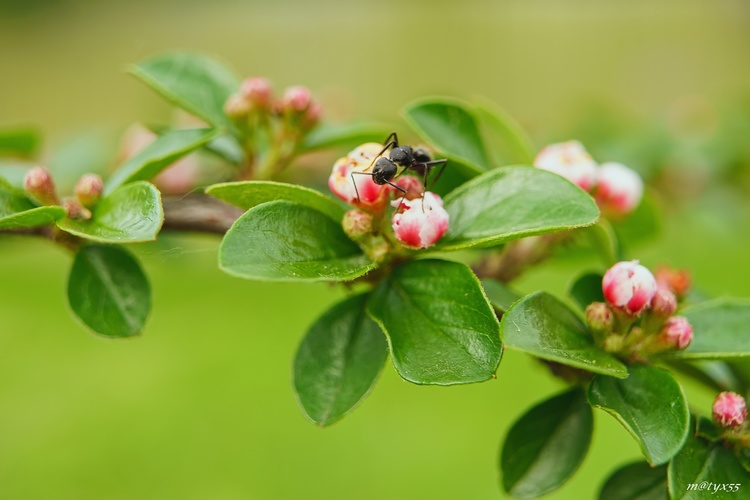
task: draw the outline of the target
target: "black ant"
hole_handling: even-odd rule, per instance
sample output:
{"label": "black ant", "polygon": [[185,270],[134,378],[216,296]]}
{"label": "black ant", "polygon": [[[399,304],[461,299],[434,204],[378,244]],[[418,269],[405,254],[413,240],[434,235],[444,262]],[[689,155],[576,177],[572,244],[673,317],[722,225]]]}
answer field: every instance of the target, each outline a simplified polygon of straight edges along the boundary
{"label": "black ant", "polygon": [[[445,167],[447,159],[433,160],[427,151],[420,147],[413,148],[407,145],[400,146],[396,132],[392,132],[387,138],[382,149],[368,169],[372,168],[372,172],[351,172],[351,176],[359,202],[360,200],[354,174],[371,176],[375,184],[380,185],[387,184],[403,193],[405,197],[408,191],[391,182],[408,170],[423,172],[423,182],[424,190],[427,191],[427,178],[433,168],[440,165],[441,167],[433,182],[437,182]],[[390,148],[389,157],[380,157]],[[402,167],[402,171],[398,172],[398,167]],[[422,197],[424,203],[424,191]]]}

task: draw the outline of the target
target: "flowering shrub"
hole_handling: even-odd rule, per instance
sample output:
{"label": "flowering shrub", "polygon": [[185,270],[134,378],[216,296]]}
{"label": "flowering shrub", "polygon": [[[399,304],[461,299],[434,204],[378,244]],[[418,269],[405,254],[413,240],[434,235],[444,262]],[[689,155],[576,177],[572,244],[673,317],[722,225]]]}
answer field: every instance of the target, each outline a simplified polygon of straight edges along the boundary
{"label": "flowering shrub", "polygon": [[[646,461],[616,470],[602,488],[601,498],[636,498],[644,477],[660,496],[682,497],[686,485],[702,481],[706,471],[720,471],[726,483],[741,483],[750,468],[750,448],[744,399],[734,392],[721,392],[712,409],[713,420],[691,412],[676,373],[723,391],[747,389],[747,384],[727,382],[732,360],[750,357],[750,304],[736,299],[704,300],[691,293],[688,273],[660,267],[654,273],[625,254],[631,228],[646,228],[651,217],[640,177],[619,163],[597,164],[578,141],[547,146],[538,153],[518,123],[490,104],[472,104],[448,98],[422,99],[405,106],[404,119],[422,142],[419,159],[407,166],[391,160],[395,145],[377,143],[390,132],[375,125],[336,127],[322,122],[322,108],[306,87],[290,87],[276,100],[271,82],[258,76],[241,81],[215,60],[194,54],[172,53],[146,60],[133,67],[133,74],[177,106],[200,119],[199,127],[156,130],[153,142],[125,160],[107,179],[85,174],[72,193],[58,193],[51,173],[40,167],[0,182],[0,232],[48,238],[74,254],[67,290],[72,312],[93,332],[113,339],[140,334],[152,308],[149,281],[126,244],[156,239],[162,229],[214,232],[222,236],[218,259],[221,271],[245,279],[343,284],[351,293],[315,320],[302,339],[294,360],[294,387],[303,413],[315,424],[327,427],[351,412],[373,389],[388,357],[400,377],[415,384],[458,385],[497,379],[516,384],[512,373],[497,372],[505,348],[528,353],[569,387],[525,412],[507,432],[499,459],[503,489],[515,498],[534,498],[561,487],[585,458],[592,436],[595,407],[613,415],[637,441]],[[577,244],[600,270],[576,277],[565,300],[540,289],[521,296],[508,284],[528,267]],[[203,193],[165,198],[149,181],[195,150],[209,152],[225,162],[222,181],[206,187]],[[299,155],[325,148],[351,151],[331,166],[327,192],[271,180]],[[386,158],[396,169],[383,178],[373,175],[374,164]],[[512,152],[512,162],[499,162],[491,152],[500,143]],[[447,161],[444,176],[427,168],[430,156]]]}

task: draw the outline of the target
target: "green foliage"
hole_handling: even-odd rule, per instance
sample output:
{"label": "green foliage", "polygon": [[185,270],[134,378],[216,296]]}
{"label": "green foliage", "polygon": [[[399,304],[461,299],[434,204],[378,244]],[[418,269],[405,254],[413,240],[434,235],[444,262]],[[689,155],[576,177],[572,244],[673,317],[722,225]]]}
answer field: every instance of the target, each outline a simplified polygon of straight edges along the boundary
{"label": "green foliage", "polygon": [[592,272],[581,274],[573,283],[567,293],[571,296],[583,311],[588,305],[594,302],[603,302],[605,301],[602,289],[602,284],[603,274]]}
{"label": "green foliage", "polygon": [[636,462],[624,466],[617,470],[609,477],[599,493],[599,500],[668,500],[667,479],[667,466],[652,467],[646,462]]}
{"label": "green foliage", "polygon": [[487,297],[494,309],[503,313],[507,312],[513,304],[522,297],[505,284],[499,281],[491,279],[484,279],[481,283]]}
{"label": "green foliage", "polygon": [[303,139],[300,149],[301,152],[309,152],[329,148],[333,148],[354,147],[367,142],[381,142],[390,132],[393,127],[382,124],[374,123],[358,123],[360,124],[335,125],[327,125],[323,124],[317,127]]}
{"label": "green foliage", "polygon": [[519,164],[532,165],[536,149],[531,139],[516,120],[502,108],[488,100],[483,100],[474,107],[483,127],[486,131],[484,137],[490,153],[494,158],[494,163],[498,166]]}
{"label": "green foliage", "polygon": [[62,207],[56,206],[48,206],[38,207],[33,203],[21,192],[10,186],[0,179],[0,229],[21,229],[42,226],[51,224],[65,215],[65,211]]}
{"label": "green foliage", "polygon": [[[738,490],[745,486],[748,475],[732,452],[720,443],[710,443],[698,437],[689,436],[684,447],[674,458],[669,465],[668,474],[669,491],[672,499],[696,500],[711,497],[726,498],[735,497]],[[714,488],[696,490],[691,485],[700,485],[704,482],[712,483],[718,490],[718,494],[714,494]],[[723,485],[728,489],[720,490]],[[737,484],[737,488],[729,486]]]}
{"label": "green foliage", "polygon": [[33,128],[21,127],[15,127],[13,128],[7,128],[0,130],[0,155],[7,155],[19,157],[30,157],[34,155],[39,147],[41,140],[37,130]]}
{"label": "green foliage", "polygon": [[677,352],[672,356],[684,359],[727,359],[750,356],[750,301],[738,299],[717,299],[686,308],[680,314],[686,317],[696,333],[689,347],[684,351]]}

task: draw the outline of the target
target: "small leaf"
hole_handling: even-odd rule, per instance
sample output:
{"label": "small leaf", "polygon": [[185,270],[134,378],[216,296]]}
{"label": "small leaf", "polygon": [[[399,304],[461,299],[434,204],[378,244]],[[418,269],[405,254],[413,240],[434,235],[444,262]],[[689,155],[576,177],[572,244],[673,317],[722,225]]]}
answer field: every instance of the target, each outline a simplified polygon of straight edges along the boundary
{"label": "small leaf", "polygon": [[506,346],[545,359],[592,372],[624,378],[628,376],[627,368],[618,359],[596,346],[589,331],[574,311],[551,295],[544,292],[536,292],[515,303],[503,316],[501,323],[502,338]]}
{"label": "small leaf", "polygon": [[379,142],[386,138],[392,129],[393,126],[375,123],[358,123],[360,124],[338,125],[322,124],[313,129],[310,133],[305,136],[300,147],[300,152],[307,152],[329,148],[354,147],[367,142]]}
{"label": "small leaf", "polygon": [[173,52],[158,55],[140,62],[130,68],[130,72],[137,78],[142,81],[175,105],[182,108],[216,127],[233,130],[234,126],[224,112],[224,105],[230,96],[239,89],[239,82],[231,71],[214,59],[202,54],[186,52]]}
{"label": "small leaf", "polygon": [[48,206],[38,207],[33,203],[19,191],[4,182],[0,179],[0,229],[18,229],[42,226],[52,224],[58,219],[64,216],[66,212],[61,206]]}
{"label": "small leaf", "polygon": [[0,155],[11,155],[21,157],[29,157],[34,155],[37,151],[41,142],[37,129],[24,127],[22,128],[11,128],[0,130]]}
{"label": "small leaf", "polygon": [[478,280],[465,264],[432,259],[411,261],[396,268],[375,289],[368,304],[368,311],[388,336],[391,354],[397,371],[404,379],[417,384],[451,385],[484,381],[494,377],[502,354],[502,346],[499,336],[497,319],[481,288]]}
{"label": "small leaf", "polygon": [[138,263],[130,253],[118,246],[87,245],[82,247],[76,255],[68,281],[68,298],[70,306],[77,317],[95,333],[113,338],[134,336],[140,333],[150,312],[151,302],[151,295],[149,283]]}
{"label": "small leaf", "polygon": [[609,477],[599,493],[599,500],[669,500],[667,485],[667,465],[652,467],[646,462],[637,462],[624,466],[617,470]]}
{"label": "small leaf", "polygon": [[712,442],[714,442],[722,440],[723,429],[722,429],[710,419],[702,416],[699,416],[696,423],[695,435]]}
{"label": "small leaf", "polygon": [[593,428],[593,418],[591,409],[582,390],[575,388],[541,403],[531,409],[515,422],[508,433],[503,446],[500,458],[503,486],[506,492],[516,498],[536,498],[555,490],[564,484],[575,472],[587,454],[591,440]]}
{"label": "small leaf", "polygon": [[284,281],[347,281],[363,275],[375,266],[346,235],[341,228],[341,223],[313,208],[288,201],[274,201],[256,206],[239,218],[225,235],[219,251],[219,264],[221,269],[231,275],[249,279]]}
{"label": "small leaf", "polygon": [[670,495],[673,500],[699,500],[709,498],[739,498],[743,495],[736,493],[746,487],[748,475],[734,454],[721,443],[710,443],[700,438],[690,436],[682,449],[671,462],[668,469],[668,482]]}
{"label": "small leaf", "polygon": [[335,220],[340,221],[344,214],[344,209],[335,201],[316,190],[297,185],[270,181],[243,181],[241,182],[231,182],[216,184],[206,188],[206,193],[216,198],[246,210],[270,201],[283,200],[289,201],[315,209]]}
{"label": "small leaf", "polygon": [[572,284],[568,293],[576,302],[583,311],[588,305],[594,302],[605,302],[602,287],[603,274],[594,272],[589,272],[579,276]]}
{"label": "small leaf", "polygon": [[494,309],[503,313],[507,312],[513,304],[521,298],[521,296],[510,288],[504,283],[497,280],[490,279],[486,279],[481,281],[485,293]]}
{"label": "small leaf", "polygon": [[459,249],[482,245],[496,244],[528,236],[582,227],[595,223],[600,213],[593,199],[585,192],[560,176],[543,170],[525,167],[508,167],[493,170],[473,179],[451,192],[445,199],[445,207],[450,215],[450,222],[447,234],[438,244],[441,249]]}
{"label": "small leaf", "polygon": [[684,394],[679,384],[669,372],[660,368],[644,365],[632,365],[629,377],[623,380],[602,376],[596,376],[589,387],[588,398],[591,405],[603,409],[615,417],[635,438],[649,463],[659,465],[667,462],[681,449],[690,430],[690,418]]}
{"label": "small leaf", "polygon": [[106,196],[97,204],[92,213],[92,218],[88,220],[65,218],[58,220],[57,225],[63,230],[80,237],[95,241],[106,243],[129,243],[155,240],[164,220],[164,215],[159,192],[151,183],[140,181],[125,185]]}
{"label": "small leaf", "polygon": [[111,193],[123,184],[141,180],[149,180],[180,158],[204,145],[216,136],[216,131],[209,129],[181,129],[167,132],[159,137],[152,143],[117,169],[107,181],[105,188],[105,194]]}
{"label": "small leaf", "polygon": [[679,313],[686,317],[693,329],[693,335],[692,342],[686,350],[672,353],[669,355],[681,359],[722,359],[741,358],[750,356],[750,300],[725,298],[713,300],[689,307]]}
{"label": "small leaf", "polygon": [[314,323],[299,346],[294,364],[294,384],[299,402],[308,418],[318,425],[325,426],[332,424],[353,410],[369,393],[375,385],[388,354],[387,342],[380,328],[367,315],[365,308],[367,295],[363,294],[346,299],[334,306]]}
{"label": "small leaf", "polygon": [[234,165],[242,165],[246,160],[246,156],[241,146],[235,137],[229,134],[225,133],[216,136],[213,138],[204,146],[205,150]]}
{"label": "small leaf", "polygon": [[403,113],[406,121],[417,133],[420,137],[427,141],[439,151],[462,162],[467,163],[477,170],[482,171],[488,169],[488,160],[482,141],[477,121],[469,105],[458,100],[447,98],[427,98],[415,101],[406,106]]}
{"label": "small leaf", "polygon": [[499,165],[525,164],[529,165],[533,163],[536,149],[531,139],[521,125],[506,111],[497,105],[487,100],[484,100],[475,106],[477,115],[488,133],[484,136],[488,139],[486,142],[491,150],[503,150],[502,158]]}

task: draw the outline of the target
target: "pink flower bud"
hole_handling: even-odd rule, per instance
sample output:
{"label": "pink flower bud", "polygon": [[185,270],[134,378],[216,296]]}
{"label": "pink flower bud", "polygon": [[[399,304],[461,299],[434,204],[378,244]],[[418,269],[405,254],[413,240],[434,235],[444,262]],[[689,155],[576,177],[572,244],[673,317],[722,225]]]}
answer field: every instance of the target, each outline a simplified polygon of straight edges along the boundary
{"label": "pink flower bud", "polygon": [[268,79],[261,77],[251,77],[244,80],[241,85],[241,93],[249,103],[251,103],[256,106],[265,108],[269,106],[272,98],[272,87]]}
{"label": "pink flower bud", "polygon": [[534,161],[534,166],[560,175],[587,191],[593,188],[596,182],[597,165],[579,141],[569,141],[562,143],[548,145],[539,152]]}
{"label": "pink flower bud", "polygon": [[86,174],[80,178],[76,185],[75,190],[76,197],[81,204],[85,207],[90,208],[96,205],[101,197],[104,188],[104,184],[100,176],[95,174]]}
{"label": "pink flower bud", "polygon": [[727,391],[721,393],[715,398],[712,409],[713,419],[717,424],[723,427],[739,427],[744,423],[747,413],[746,402],[739,394]]}
{"label": "pink flower bud", "polygon": [[226,102],[224,106],[224,111],[227,116],[233,119],[237,120],[246,119],[252,108],[252,104],[243,94],[232,94]]}
{"label": "pink flower bud", "polygon": [[321,105],[316,101],[312,101],[304,115],[303,125],[306,129],[310,129],[319,123],[322,116],[323,110]]}
{"label": "pink flower bud", "polygon": [[673,315],[677,307],[677,300],[674,294],[668,290],[658,289],[651,302],[651,307],[653,314],[662,318],[667,318]]}
{"label": "pink flower bud", "polygon": [[598,171],[598,184],[595,195],[597,202],[601,209],[619,215],[624,215],[629,213],[639,205],[643,195],[643,182],[638,174],[633,170],[619,163],[610,162],[602,165]]}
{"label": "pink flower bud", "polygon": [[675,294],[678,298],[685,297],[691,286],[691,277],[688,271],[683,269],[674,269],[663,266],[658,268],[657,268],[654,274],[657,281],[657,286],[662,289],[668,290]]}
{"label": "pink flower bud", "polygon": [[637,315],[648,307],[657,290],[656,280],[650,271],[636,261],[623,261],[614,265],[605,273],[602,284],[603,293],[607,302],[617,307],[622,307],[628,314]]}
{"label": "pink flower bud", "polygon": [[430,192],[425,192],[423,198],[410,200],[400,198],[393,201],[391,205],[402,208],[393,215],[392,226],[398,240],[407,246],[415,248],[426,248],[432,246],[444,235],[448,228],[449,215],[443,207],[443,201],[437,194]]}
{"label": "pink flower bud", "polygon": [[682,350],[688,347],[692,339],[693,329],[685,317],[675,316],[668,319],[659,334],[660,345],[661,344],[675,350]]}
{"label": "pink flower bud", "polygon": [[423,197],[421,196],[425,191],[423,183],[416,177],[409,175],[404,175],[395,180],[395,184],[406,191],[405,196],[407,200],[412,200]]}
{"label": "pink flower bud", "polygon": [[91,219],[92,213],[86,208],[78,201],[73,199],[68,198],[63,201],[63,207],[66,211],[66,215],[68,218],[86,220]]}
{"label": "pink flower bud", "polygon": [[281,99],[281,106],[283,110],[300,113],[308,109],[312,101],[311,93],[305,86],[294,86],[287,89]]}
{"label": "pink flower bud", "polygon": [[614,326],[614,314],[608,305],[602,302],[594,302],[587,307],[585,312],[587,321],[588,324],[593,331],[600,332],[610,332]]}
{"label": "pink flower bud", "polygon": [[383,146],[377,143],[366,143],[353,150],[347,156],[337,160],[333,167],[329,180],[329,187],[334,194],[345,202],[371,212],[382,212],[386,206],[391,187],[387,185],[379,185],[374,182],[371,175],[357,174],[356,172],[372,173],[372,166]]}
{"label": "pink flower bud", "polygon": [[35,167],[27,172],[24,181],[24,187],[27,193],[36,201],[43,205],[59,205],[60,203],[56,193],[54,183],[50,172],[42,167]]}
{"label": "pink flower bud", "polygon": [[357,240],[368,234],[372,233],[373,229],[373,223],[371,215],[359,210],[350,210],[345,213],[342,222],[342,226],[345,233],[352,239]]}

